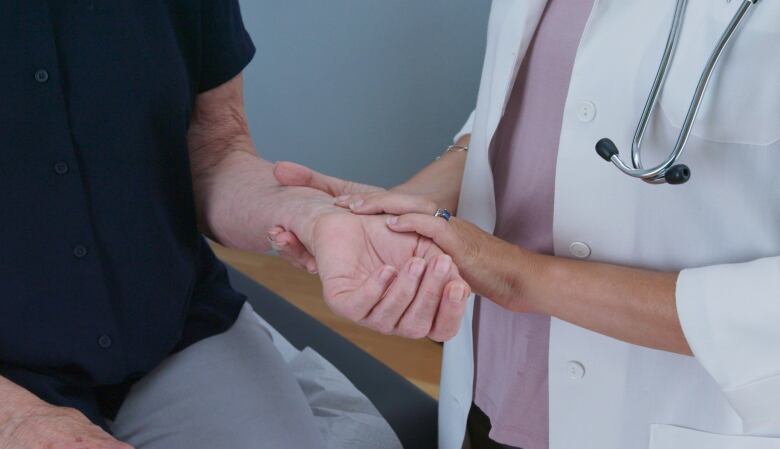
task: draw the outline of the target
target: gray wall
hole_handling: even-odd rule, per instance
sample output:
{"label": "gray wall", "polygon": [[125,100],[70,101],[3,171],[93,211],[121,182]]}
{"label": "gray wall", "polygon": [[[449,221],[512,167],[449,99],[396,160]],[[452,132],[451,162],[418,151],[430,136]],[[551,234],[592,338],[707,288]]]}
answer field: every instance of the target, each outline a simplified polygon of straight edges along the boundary
{"label": "gray wall", "polygon": [[257,56],[245,73],[248,108],[253,135],[260,152],[269,160],[293,160],[333,175],[389,187],[407,178],[434,158],[446,146],[474,106],[484,50],[489,0],[242,0],[244,21],[258,48]]}

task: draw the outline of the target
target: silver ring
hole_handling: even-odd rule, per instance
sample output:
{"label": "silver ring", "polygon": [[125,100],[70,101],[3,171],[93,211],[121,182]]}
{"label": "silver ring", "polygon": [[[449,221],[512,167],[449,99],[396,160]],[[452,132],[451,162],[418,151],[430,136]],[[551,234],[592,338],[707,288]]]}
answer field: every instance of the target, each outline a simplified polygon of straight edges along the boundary
{"label": "silver ring", "polygon": [[438,208],[434,214],[435,217],[439,217],[444,219],[448,222],[452,216],[452,214],[447,209],[439,208]]}

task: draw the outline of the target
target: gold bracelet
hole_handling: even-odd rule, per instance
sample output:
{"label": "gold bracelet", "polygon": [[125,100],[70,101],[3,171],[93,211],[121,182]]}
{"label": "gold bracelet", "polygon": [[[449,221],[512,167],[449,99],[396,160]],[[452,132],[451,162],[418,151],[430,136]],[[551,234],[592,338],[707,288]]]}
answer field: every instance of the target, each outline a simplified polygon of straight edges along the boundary
{"label": "gold bracelet", "polygon": [[445,155],[448,153],[459,152],[466,152],[469,150],[469,146],[454,145],[450,145],[445,151],[442,155],[438,156],[435,160],[439,160]]}

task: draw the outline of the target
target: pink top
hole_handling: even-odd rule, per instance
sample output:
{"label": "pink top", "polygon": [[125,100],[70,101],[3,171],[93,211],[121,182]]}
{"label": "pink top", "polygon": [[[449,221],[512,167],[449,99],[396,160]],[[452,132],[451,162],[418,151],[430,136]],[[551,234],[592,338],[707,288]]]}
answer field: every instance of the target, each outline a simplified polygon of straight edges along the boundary
{"label": "pink top", "polygon": [[[594,0],[549,0],[545,11],[517,78],[506,112],[500,123],[491,148],[491,158],[495,180],[497,211],[497,225],[495,234],[505,240],[540,253],[553,254],[553,210],[556,161],[565,103],[577,49]],[[475,311],[475,404],[490,417],[492,426],[490,437],[497,442],[526,449],[548,449],[548,359],[550,318],[546,316],[508,312],[487,299],[478,299]]]}

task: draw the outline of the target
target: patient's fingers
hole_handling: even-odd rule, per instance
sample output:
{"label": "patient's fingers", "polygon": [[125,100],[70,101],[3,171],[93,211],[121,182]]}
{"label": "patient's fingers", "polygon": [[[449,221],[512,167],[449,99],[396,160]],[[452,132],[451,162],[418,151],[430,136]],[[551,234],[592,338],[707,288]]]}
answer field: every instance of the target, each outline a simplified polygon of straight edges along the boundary
{"label": "patient's fingers", "polygon": [[317,274],[317,265],[315,259],[293,233],[286,231],[280,227],[274,227],[268,231],[268,239],[271,246],[282,258],[299,268],[305,269],[313,274]]}
{"label": "patient's fingers", "polygon": [[445,285],[451,277],[453,268],[452,259],[447,255],[439,255],[429,265],[412,304],[408,307],[397,327],[396,334],[404,337],[417,339],[425,337],[431,332]]}
{"label": "patient's fingers", "polygon": [[470,292],[470,288],[462,280],[456,280],[447,284],[444,291],[444,296],[441,301],[433,328],[428,337],[439,342],[447,341],[454,337],[459,330],[462,318]]}
{"label": "patient's fingers", "polygon": [[401,270],[393,283],[389,288],[384,297],[373,309],[361,324],[385,334],[389,334],[393,332],[408,306],[414,299],[427,264],[424,259],[415,257],[409,260]]}
{"label": "patient's fingers", "polygon": [[401,215],[411,213],[419,213],[433,215],[436,211],[438,207],[434,202],[422,196],[397,193],[393,192],[376,192],[378,193],[361,194],[345,196],[337,198],[336,204],[342,207],[349,208],[353,213],[362,215],[383,214]]}
{"label": "patient's fingers", "polygon": [[356,322],[360,322],[365,319],[374,307],[382,298],[396,276],[396,268],[386,265],[378,269],[367,278],[357,289],[349,290],[342,290],[338,283],[333,281],[324,281],[325,288],[325,298],[333,311],[346,318]]}

